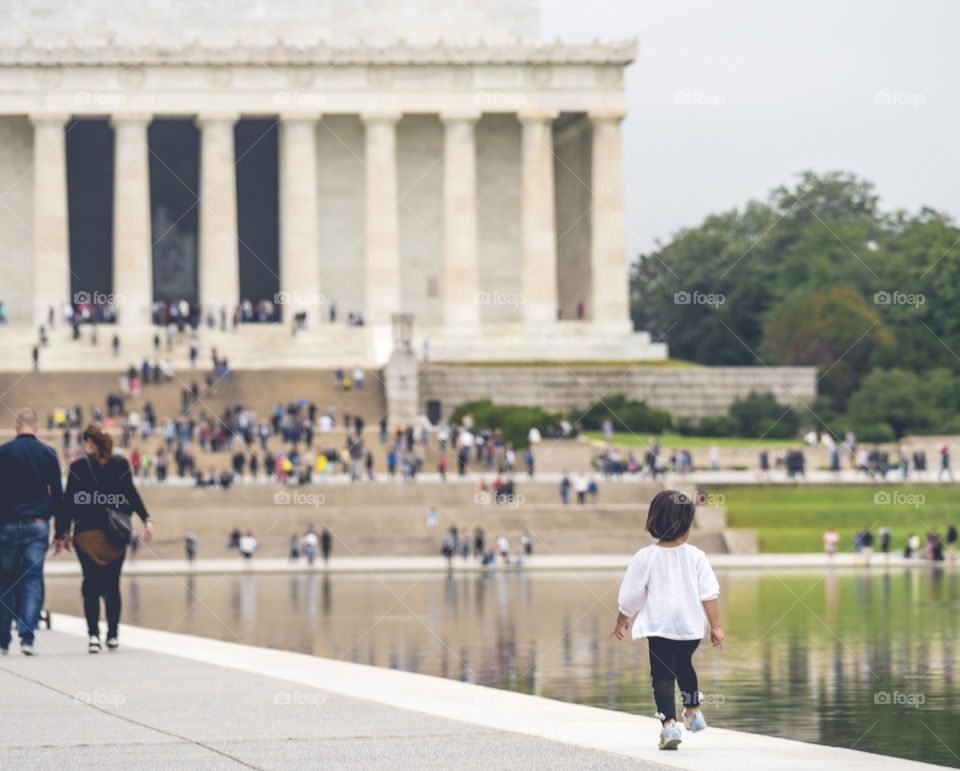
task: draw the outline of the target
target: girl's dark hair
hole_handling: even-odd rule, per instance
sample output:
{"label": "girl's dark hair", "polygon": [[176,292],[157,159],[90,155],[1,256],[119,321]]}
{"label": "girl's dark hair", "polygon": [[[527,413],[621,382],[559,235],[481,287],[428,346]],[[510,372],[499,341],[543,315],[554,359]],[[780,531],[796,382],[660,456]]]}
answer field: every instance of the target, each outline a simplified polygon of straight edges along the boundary
{"label": "girl's dark hair", "polygon": [[691,497],[681,492],[673,490],[659,492],[650,503],[646,525],[647,531],[656,539],[666,541],[674,540],[687,532],[692,525],[695,512],[695,504]]}
{"label": "girl's dark hair", "polygon": [[93,458],[103,467],[113,454],[113,441],[111,435],[105,431],[97,424],[90,424],[83,432],[82,439],[91,441],[96,446],[96,451]]}

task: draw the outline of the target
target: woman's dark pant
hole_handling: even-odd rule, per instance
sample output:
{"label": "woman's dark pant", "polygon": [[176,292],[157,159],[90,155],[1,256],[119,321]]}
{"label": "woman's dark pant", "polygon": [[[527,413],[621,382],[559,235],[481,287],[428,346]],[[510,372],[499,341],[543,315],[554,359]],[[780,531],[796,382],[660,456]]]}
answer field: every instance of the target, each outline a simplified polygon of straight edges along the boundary
{"label": "woman's dark pant", "polygon": [[663,722],[676,718],[675,685],[679,685],[683,706],[688,707],[699,707],[699,696],[697,676],[692,663],[692,656],[701,640],[675,640],[659,637],[649,637],[648,642],[652,682],[658,715]]}
{"label": "woman's dark pant", "polygon": [[82,568],[83,578],[81,590],[89,636],[99,636],[100,596],[104,598],[108,631],[107,637],[116,637],[121,613],[121,599],[119,581],[125,554],[106,565],[100,565],[78,547],[77,554]]}

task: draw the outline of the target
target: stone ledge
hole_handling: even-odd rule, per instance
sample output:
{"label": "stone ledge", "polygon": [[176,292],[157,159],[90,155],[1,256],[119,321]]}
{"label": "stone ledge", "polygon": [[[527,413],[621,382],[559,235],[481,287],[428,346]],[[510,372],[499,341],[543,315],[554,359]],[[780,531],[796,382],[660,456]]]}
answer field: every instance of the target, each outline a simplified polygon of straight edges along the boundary
{"label": "stone ledge", "polygon": [[321,42],[311,46],[295,46],[282,43],[266,46],[246,46],[239,43],[233,46],[213,47],[196,44],[178,47],[158,45],[143,47],[108,45],[91,45],[79,46],[69,43],[60,47],[36,45],[29,41],[25,45],[0,47],[0,66],[68,66],[235,65],[272,66],[295,65],[347,66],[373,64],[377,65],[492,64],[546,65],[551,64],[629,64],[636,58],[637,41],[612,43],[568,44],[558,42],[547,45],[523,42],[500,45],[447,45],[439,41],[433,45],[353,46],[333,47]]}

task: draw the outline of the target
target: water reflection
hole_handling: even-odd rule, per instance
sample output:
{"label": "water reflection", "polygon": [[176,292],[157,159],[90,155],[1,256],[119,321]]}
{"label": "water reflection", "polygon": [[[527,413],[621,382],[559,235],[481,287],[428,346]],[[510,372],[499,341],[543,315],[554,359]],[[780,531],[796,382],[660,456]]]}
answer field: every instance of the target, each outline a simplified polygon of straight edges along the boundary
{"label": "water reflection", "polygon": [[[403,576],[333,576],[322,572],[289,576],[149,577],[124,578],[125,619],[132,623],[418,672],[648,715],[653,712],[646,644],[610,641],[607,637],[615,611],[619,576],[608,573],[569,575],[506,573]],[[960,597],[957,572],[953,567],[890,571],[877,567],[857,572],[839,570],[781,575],[739,572],[721,574],[721,611],[728,647],[722,654],[703,643],[695,656],[709,722],[714,725],[864,749],[960,766],[960,737],[953,725],[957,702],[953,691]],[[53,611],[80,613],[75,580],[51,578],[46,587]]]}
{"label": "water reflection", "polygon": [[138,625],[142,623],[140,619],[140,600],[139,583],[136,578],[128,579],[125,589],[122,589],[123,609],[129,622],[133,624]]}
{"label": "water reflection", "polygon": [[291,575],[289,578],[289,599],[291,609],[295,612],[301,612],[300,593],[301,577],[297,575]]}
{"label": "water reflection", "polygon": [[187,616],[192,619],[194,616],[194,612],[198,599],[196,587],[196,578],[195,574],[188,575],[184,582],[186,593],[185,603],[187,608]]}

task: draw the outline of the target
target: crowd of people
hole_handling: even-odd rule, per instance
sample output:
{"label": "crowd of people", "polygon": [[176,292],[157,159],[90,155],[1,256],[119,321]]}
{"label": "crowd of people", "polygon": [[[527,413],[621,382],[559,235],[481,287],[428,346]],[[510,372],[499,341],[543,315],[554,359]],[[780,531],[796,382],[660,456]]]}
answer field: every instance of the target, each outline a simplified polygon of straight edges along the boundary
{"label": "crowd of people", "polygon": [[[808,432],[802,444],[811,449],[819,445],[827,449],[829,470],[837,475],[842,469],[842,458],[848,458],[850,469],[859,472],[869,479],[886,479],[890,473],[896,473],[900,479],[928,479],[929,473],[926,450],[920,447],[912,447],[905,442],[898,444],[893,458],[888,450],[878,444],[867,446],[858,445],[854,433],[847,431],[841,443],[837,443],[828,433]],[[681,448],[664,451],[656,437],[651,437],[648,446],[641,457],[632,449],[623,450],[609,442],[593,459],[593,468],[607,477],[621,477],[625,474],[637,474],[655,481],[664,477],[668,472],[684,476],[697,470],[690,450]],[[780,471],[792,480],[806,478],[807,462],[802,445],[786,448],[760,448],[757,457],[757,471],[759,480],[769,480],[771,471]],[[942,442],[938,448],[937,480],[954,479],[951,468],[950,445]],[[713,442],[708,448],[708,467],[712,472],[721,470],[719,446]]]}
{"label": "crowd of people", "polygon": [[158,301],[153,304],[152,321],[157,326],[173,326],[182,331],[185,326],[196,330],[202,322],[209,328],[219,327],[223,332],[229,327],[237,328],[240,324],[259,323],[274,323],[280,321],[280,308],[276,296],[272,299],[251,300],[246,297],[234,307],[224,305],[217,309],[208,309],[204,316],[198,303],[184,299],[168,301]]}
{"label": "crowd of people", "polygon": [[[504,478],[496,484],[514,484],[514,475],[536,476],[535,449],[544,438],[538,428],[530,427],[526,447],[518,451],[499,429],[476,426],[470,414],[457,424],[440,421],[436,426],[389,426],[385,419],[378,420],[379,451],[364,417],[330,404],[323,410],[306,398],[275,404],[268,415],[259,415],[248,405],[236,404],[216,414],[204,407],[204,396],[229,376],[229,363],[213,348],[210,353],[212,367],[202,387],[196,379],[181,389],[180,416],[160,418],[153,406],[151,389],[175,377],[162,353],[160,332],[153,338],[157,356],[130,367],[119,377],[119,387],[105,396],[104,407],[93,405],[88,412],[95,422],[104,421],[119,434],[118,444],[127,452],[136,477],[163,483],[173,476],[191,479],[197,487],[227,489],[241,481],[274,480],[289,484],[307,484],[331,474],[346,474],[355,482],[385,479],[410,484],[425,470],[428,455],[433,454],[439,479],[484,471]],[[926,451],[900,444],[894,466],[886,448],[858,446],[852,431],[839,444],[827,433],[810,432],[802,440],[809,448],[820,444],[828,449],[830,468],[839,472],[841,457],[851,457],[851,466],[871,478],[885,479],[895,467],[902,478],[927,475]],[[645,449],[637,451],[608,444],[593,457],[592,470],[605,478],[620,478],[628,474],[658,481],[668,473],[684,476],[697,470],[689,448],[664,449],[654,435]],[[759,450],[758,479],[767,479],[772,469],[781,470],[790,478],[805,478],[807,464],[802,447]],[[47,417],[47,428],[63,430],[62,455],[68,463],[80,451],[76,436],[86,411],[77,406],[56,409]],[[596,500],[597,477],[564,473],[560,486],[561,502]],[[366,374],[362,367],[334,369],[334,386],[340,394],[364,390]],[[580,436],[583,426],[564,420],[545,429],[546,439]],[[164,318],[190,319],[192,306],[182,302],[158,306]],[[951,477],[949,445],[941,445],[938,478]],[[709,469],[720,470],[720,452],[715,442],[708,449]],[[612,420],[603,423],[605,437],[612,439]],[[172,344],[173,325],[167,325],[167,346]],[[332,433],[341,422],[345,432]]]}
{"label": "crowd of people", "polygon": [[[626,474],[639,474],[644,478],[654,480],[661,479],[669,472],[685,476],[696,470],[690,449],[672,448],[667,456],[657,437],[651,437],[648,446],[640,459],[634,450],[624,450],[611,444],[609,438],[607,446],[593,458],[593,468],[602,473],[604,477],[620,478]],[[714,468],[714,453],[712,449],[711,454],[711,468]],[[719,461],[716,461],[716,468],[719,468]]]}
{"label": "crowd of people", "polygon": [[[452,524],[441,536],[441,553],[447,563],[448,569],[452,571],[456,557],[467,563],[472,559],[485,567],[493,567],[497,565],[511,566],[521,566],[533,556],[533,537],[527,529],[521,536],[520,551],[512,554],[509,539],[503,534],[496,536],[491,546],[482,527],[478,525],[473,528],[472,532],[468,530],[461,532],[456,524]],[[436,509],[432,507],[427,516],[427,528],[432,531],[436,528],[438,517]]]}
{"label": "crowd of people", "polygon": [[569,473],[564,469],[559,485],[559,498],[561,503],[565,505],[569,504],[572,498],[571,493],[575,496],[578,505],[584,505],[588,502],[596,505],[599,493],[599,486],[594,475],[575,474],[572,479]]}
{"label": "crowd of people", "polygon": [[[957,559],[958,530],[952,522],[945,527],[945,537],[941,536],[936,528],[928,529],[921,542],[921,536],[915,532],[909,533],[902,550],[905,559],[920,558],[935,562]],[[876,538],[868,526],[852,535],[852,550],[865,564],[869,564],[876,544],[880,554],[888,558],[892,551],[893,535],[891,530],[886,524],[879,528]],[[830,528],[823,534],[823,542],[826,555],[832,560],[836,554],[842,537],[834,528]],[[944,545],[947,549],[946,558],[944,554]]]}
{"label": "crowd of people", "polygon": [[[154,354],[159,355],[161,348],[161,336],[165,339],[167,352],[172,352],[175,338],[179,343],[189,338],[189,355],[192,366],[196,366],[200,348],[200,327],[205,324],[208,329],[235,330],[242,324],[259,323],[280,323],[284,292],[278,292],[272,299],[266,298],[255,301],[245,298],[234,306],[223,305],[218,308],[203,310],[195,300],[179,299],[154,301],[151,310],[151,320],[157,331],[154,335]],[[97,291],[79,291],[60,309],[59,320],[70,329],[72,338],[79,341],[82,337],[82,327],[90,326],[89,339],[94,346],[99,344],[99,324],[113,325],[114,330],[110,341],[114,357],[118,357],[122,349],[122,341],[116,325],[120,311],[116,298],[112,295]],[[58,310],[50,305],[44,323],[39,324],[37,341],[32,347],[31,353],[34,369],[39,370],[42,350],[49,344],[51,331],[58,323]],[[291,331],[294,335],[307,328],[308,316],[307,311],[299,311],[289,316]],[[363,326],[365,322],[361,311],[348,312],[345,322],[347,326]],[[338,307],[335,301],[329,303],[326,313],[330,323],[337,323]],[[154,365],[166,372],[172,372],[169,359],[156,360]],[[6,304],[0,300],[0,324],[7,324]]]}
{"label": "crowd of people", "polygon": [[307,565],[313,567],[319,554],[322,558],[324,565],[328,564],[332,548],[333,535],[326,526],[319,534],[311,523],[307,528],[303,535],[295,532],[290,536],[288,561],[292,564],[299,564],[302,558],[306,560]]}
{"label": "crowd of people", "polygon": [[[276,403],[268,416],[260,416],[243,404],[232,405],[217,415],[202,406],[202,393],[196,380],[181,390],[181,414],[175,418],[159,418],[149,392],[149,384],[160,382],[161,374],[145,360],[141,369],[132,367],[119,378],[119,388],[104,395],[104,407],[93,405],[87,412],[82,405],[56,408],[47,415],[47,429],[61,432],[62,456],[67,463],[79,454],[77,435],[87,413],[96,422],[103,421],[118,434],[118,444],[128,453],[135,476],[163,483],[174,470],[178,477],[192,477],[198,486],[230,486],[236,478],[264,476],[282,481],[309,482],[313,473],[346,470],[359,480],[362,463],[372,468],[372,455],[365,449],[364,418],[344,410],[341,417],[348,436],[344,447],[326,446],[314,452],[315,438],[332,432],[338,415],[332,403],[322,415],[316,404],[302,398],[286,404]],[[200,469],[200,460],[209,453],[230,453],[230,467]],[[386,420],[381,424],[381,441],[386,445]],[[362,384],[363,372],[354,371],[354,382]],[[227,366],[213,351],[214,366]],[[208,377],[207,392],[213,386]]]}
{"label": "crowd of people", "polygon": [[[654,435],[640,458],[634,450],[625,450],[609,444],[593,458],[593,467],[607,477],[621,477],[625,474],[638,474],[654,481],[665,478],[667,473],[685,476],[697,471],[691,451],[685,448],[672,448],[667,451],[662,448],[658,439]],[[800,447],[777,449],[772,453],[767,449],[762,449],[758,456],[758,469],[761,478],[768,478],[771,468],[783,471],[790,478],[801,478],[805,476],[806,460]],[[708,467],[712,472],[721,470],[719,446],[713,442],[708,448]]]}
{"label": "crowd of people", "polygon": [[[160,326],[192,327],[195,331],[203,322],[210,329],[218,327],[224,332],[230,327],[236,329],[240,324],[259,323],[276,323],[281,321],[281,309],[285,300],[283,292],[278,292],[273,297],[256,300],[245,298],[234,307],[224,305],[216,309],[208,309],[204,315],[196,301],[178,300],[154,303],[152,318],[154,324]],[[289,320],[297,331],[306,329],[308,317],[307,312],[299,311]],[[365,322],[360,311],[350,311],[345,319],[347,326],[363,326]],[[338,306],[334,300],[328,304],[326,316],[330,324],[337,322]]]}
{"label": "crowd of people", "polygon": [[[450,473],[461,477],[472,471],[486,471],[506,478],[503,484],[513,484],[513,474],[522,472],[533,479],[536,467],[533,446],[542,439],[537,428],[530,429],[530,446],[519,454],[499,429],[474,429],[471,416],[466,416],[461,425],[443,422],[434,427],[390,426],[383,416],[375,427],[368,427],[365,417],[331,403],[323,410],[313,401],[303,397],[285,403],[277,402],[266,416],[245,404],[233,404],[216,413],[205,406],[204,398],[225,375],[226,362],[211,351],[214,370],[207,377],[205,391],[196,380],[181,389],[179,417],[161,417],[154,406],[152,388],[171,379],[162,366],[145,358],[139,368],[132,366],[118,377],[118,387],[104,395],[103,405],[57,407],[46,416],[47,430],[61,432],[62,459],[69,464],[80,452],[77,436],[86,414],[116,433],[118,444],[128,456],[136,478],[163,484],[171,478],[192,479],[198,487],[229,488],[239,481],[273,480],[290,484],[307,484],[329,474],[344,473],[353,481],[386,479],[404,483],[416,481],[431,450],[437,457],[436,471],[444,481]],[[340,368],[334,371],[335,388],[341,393],[364,389],[365,371],[357,366],[350,371]]]}
{"label": "crowd of people", "polygon": [[[871,447],[858,444],[854,431],[846,431],[841,442],[837,442],[828,432],[809,431],[804,438],[805,445],[811,448],[819,445],[827,449],[828,457],[828,467],[831,472],[838,473],[842,470],[842,458],[847,458],[850,469],[859,472],[869,479],[885,479],[893,471],[902,479],[914,478],[927,479],[929,470],[926,450],[920,447],[911,447],[905,440],[898,444],[893,458],[887,449],[875,442]],[[947,479],[954,480],[951,468],[950,445],[944,442],[937,449],[938,457],[937,480]]]}
{"label": "crowd of people", "polygon": [[[139,368],[132,366],[119,377],[119,387],[105,396],[104,406],[57,408],[47,416],[47,428],[62,431],[63,458],[68,462],[80,451],[76,438],[85,414],[119,432],[118,443],[128,454],[136,477],[161,483],[173,476],[192,479],[198,487],[228,489],[238,482],[273,480],[289,484],[307,484],[331,474],[346,474],[353,482],[385,480],[411,484],[425,470],[427,457],[433,453],[439,479],[487,472],[503,479],[496,484],[514,484],[514,476],[536,477],[536,445],[544,439],[536,427],[530,429],[526,448],[517,451],[498,428],[475,427],[469,414],[458,424],[441,421],[435,426],[391,426],[381,417],[375,434],[364,417],[330,403],[325,410],[306,398],[275,404],[268,415],[258,415],[249,405],[235,404],[217,414],[205,408],[203,398],[227,372],[228,364],[212,350],[213,372],[207,375],[205,391],[195,379],[181,390],[180,417],[159,418],[152,404],[151,388],[171,379],[161,364],[144,359]],[[657,437],[641,452],[608,445],[594,456],[591,469],[604,478],[622,478],[626,473],[657,481],[668,473],[684,476],[696,470],[690,450],[679,448],[663,449]],[[811,440],[826,445],[834,472],[844,452],[854,458],[852,466],[871,479],[885,479],[892,470],[889,453],[880,446],[858,447],[852,432],[838,445],[825,434]],[[767,479],[772,469],[782,470],[789,478],[805,478],[807,465],[802,447],[759,450],[758,479]],[[596,500],[597,476],[563,473],[560,485],[561,502]],[[927,476],[926,451],[901,444],[895,467],[901,478]],[[360,367],[334,370],[334,385],[339,393],[364,389],[365,371]],[[941,445],[938,479],[951,478],[949,445]],[[547,432],[549,438],[577,435],[577,425],[558,425]],[[715,444],[709,448],[709,469],[719,470],[719,450]]]}

